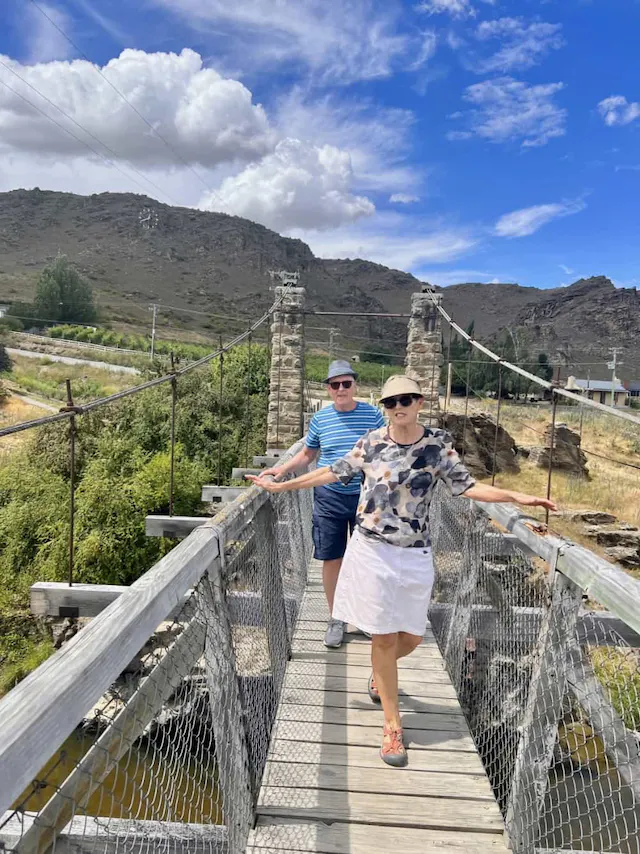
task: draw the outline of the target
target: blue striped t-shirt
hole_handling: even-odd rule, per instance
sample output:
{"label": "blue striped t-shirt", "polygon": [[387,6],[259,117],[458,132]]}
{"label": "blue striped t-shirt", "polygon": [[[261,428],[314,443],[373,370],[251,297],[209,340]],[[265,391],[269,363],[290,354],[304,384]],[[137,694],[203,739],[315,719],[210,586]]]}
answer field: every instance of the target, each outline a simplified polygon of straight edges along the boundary
{"label": "blue striped t-shirt", "polygon": [[[314,415],[310,423],[306,441],[307,448],[320,449],[318,467],[329,466],[346,455],[366,432],[384,426],[385,422],[380,410],[364,402],[357,402],[354,410],[343,412],[336,410],[334,405],[323,408]],[[329,484],[326,488],[345,494],[360,494],[361,478],[354,478],[347,486],[340,483]]]}

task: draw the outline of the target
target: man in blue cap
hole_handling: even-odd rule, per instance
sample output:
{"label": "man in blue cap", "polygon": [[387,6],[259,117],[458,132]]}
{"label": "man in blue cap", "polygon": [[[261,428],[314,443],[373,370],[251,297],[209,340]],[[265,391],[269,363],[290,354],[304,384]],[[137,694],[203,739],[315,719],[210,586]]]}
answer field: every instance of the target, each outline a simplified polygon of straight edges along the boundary
{"label": "man in blue cap", "polygon": [[[325,382],[333,404],[318,411],[311,420],[304,448],[288,462],[265,470],[260,476],[274,475],[277,480],[289,473],[308,466],[319,454],[318,467],[328,466],[342,458],[367,431],[384,426],[384,420],[380,410],[369,404],[355,400],[357,375],[347,360],[335,360],[330,365]],[[361,479],[355,478],[347,487],[339,482],[314,489],[313,536],[316,559],[323,561],[323,584],[331,615],[335,590],[349,535],[353,530],[360,492]],[[330,617],[324,641],[326,647],[341,647],[346,624]]]}

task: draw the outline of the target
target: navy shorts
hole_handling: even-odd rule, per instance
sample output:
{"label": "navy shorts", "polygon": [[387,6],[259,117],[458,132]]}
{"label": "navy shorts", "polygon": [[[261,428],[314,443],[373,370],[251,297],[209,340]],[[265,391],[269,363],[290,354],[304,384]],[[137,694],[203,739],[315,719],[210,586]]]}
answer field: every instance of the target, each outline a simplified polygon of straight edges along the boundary
{"label": "navy shorts", "polygon": [[314,558],[320,560],[332,560],[342,558],[345,552],[348,540],[348,533],[353,532],[357,508],[359,501],[359,494],[344,494],[323,486],[314,488],[313,525]]}

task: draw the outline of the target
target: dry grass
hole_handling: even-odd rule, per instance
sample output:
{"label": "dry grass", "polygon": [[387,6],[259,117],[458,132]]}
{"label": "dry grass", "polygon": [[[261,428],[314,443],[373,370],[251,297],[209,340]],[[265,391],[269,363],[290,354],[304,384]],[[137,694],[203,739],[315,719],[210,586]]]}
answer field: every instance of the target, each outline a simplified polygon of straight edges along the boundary
{"label": "dry grass", "polygon": [[[42,408],[33,406],[15,395],[10,395],[0,406],[0,429],[26,421],[33,420],[52,413]],[[0,450],[5,452],[17,447],[24,443],[29,431],[0,438]]]}
{"label": "dry grass", "polygon": [[28,357],[12,356],[13,369],[6,377],[27,394],[34,394],[54,404],[66,399],[65,380],[70,378],[75,400],[82,402],[111,394],[133,385],[140,379],[133,374],[115,372],[85,364],[70,364]]}
{"label": "dry grass", "polygon": [[[602,459],[587,453],[590,481],[554,471],[552,477],[552,496],[562,509],[582,509],[599,510],[612,513],[622,521],[640,527],[640,470],[617,464],[615,460],[640,466],[640,428],[629,422],[591,410],[584,412],[582,427],[582,448],[612,459]],[[543,433],[551,420],[551,406],[525,406],[503,403],[501,409],[501,423],[519,446],[543,445]],[[546,494],[547,472],[523,458],[519,474],[499,473],[496,479],[496,485],[542,495]],[[560,516],[553,516],[552,528],[559,533],[583,544],[605,556],[604,552],[596,546],[593,539],[585,537],[580,525]],[[578,431],[580,427],[580,410],[576,407],[558,407],[557,423],[566,423],[571,429]],[[495,419],[497,405],[495,401],[470,401],[470,412],[488,412]],[[454,405],[458,412],[464,407],[464,401],[456,400]]]}
{"label": "dry grass", "polygon": [[39,407],[32,406],[25,401],[18,397],[11,395],[0,408],[0,428],[8,427],[21,422],[39,417],[43,414],[44,410]]}
{"label": "dry grass", "polygon": [[[9,391],[18,391],[31,398],[41,400],[50,405],[42,407],[34,406],[12,393],[0,406],[0,428],[48,416],[59,410],[66,399],[66,378],[71,380],[75,400],[80,403],[112,394],[135,384],[140,378],[134,375],[116,373],[86,365],[70,365],[25,357],[12,357],[13,367],[11,372],[3,375],[3,382]],[[34,431],[30,430],[0,438],[0,452],[8,452],[22,445]]]}

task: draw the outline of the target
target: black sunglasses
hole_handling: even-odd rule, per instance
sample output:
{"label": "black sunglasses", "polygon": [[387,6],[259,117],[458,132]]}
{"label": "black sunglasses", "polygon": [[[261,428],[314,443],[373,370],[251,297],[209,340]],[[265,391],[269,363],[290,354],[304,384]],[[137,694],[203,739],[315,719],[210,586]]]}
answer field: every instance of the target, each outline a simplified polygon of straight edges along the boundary
{"label": "black sunglasses", "polygon": [[405,408],[411,406],[414,401],[419,399],[419,396],[414,394],[409,394],[405,395],[401,395],[397,397],[390,397],[383,400],[382,402],[385,409],[391,409],[395,408],[397,404]]}
{"label": "black sunglasses", "polygon": [[351,388],[353,384],[353,380],[346,380],[344,381],[337,381],[329,382],[328,385],[334,390],[338,390],[341,386],[345,389]]}

